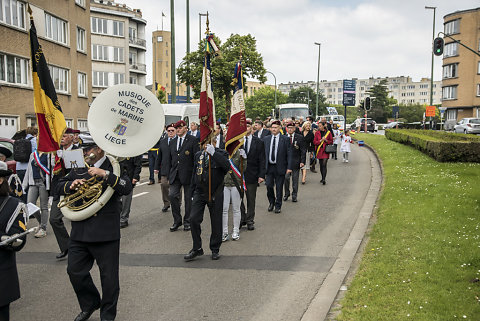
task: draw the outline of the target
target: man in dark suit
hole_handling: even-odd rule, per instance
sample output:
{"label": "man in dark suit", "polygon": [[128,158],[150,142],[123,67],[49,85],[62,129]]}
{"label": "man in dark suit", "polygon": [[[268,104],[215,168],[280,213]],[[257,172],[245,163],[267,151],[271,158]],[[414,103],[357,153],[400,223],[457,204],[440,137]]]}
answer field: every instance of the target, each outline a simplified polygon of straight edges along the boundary
{"label": "man in dark suit", "polygon": [[127,195],[123,195],[121,198],[122,205],[122,209],[120,217],[120,228],[124,228],[128,226],[128,222],[133,195],[133,189],[138,181],[140,180],[140,175],[142,167],[142,160],[143,154],[135,157],[128,157],[124,159],[120,162],[121,171],[121,175],[129,178],[131,182],[132,186],[132,191]]}
{"label": "man in dark suit", "polygon": [[304,166],[306,159],[306,148],[304,139],[303,135],[295,133],[296,129],[295,123],[291,122],[286,125],[287,134],[286,136],[290,142],[292,153],[292,172],[286,175],[285,180],[285,194],[283,200],[286,201],[290,195],[290,178],[292,181],[292,202],[297,202],[298,187],[300,168]]}
{"label": "man in dark suit", "polygon": [[248,230],[255,230],[254,224],[256,199],[257,186],[265,180],[265,157],[264,144],[262,140],[252,134],[253,130],[251,120],[247,120],[247,133],[244,140],[244,149],[247,155],[247,165],[244,173],[244,177],[246,184],[247,212],[244,218],[242,216],[242,222],[246,222]]}
{"label": "man in dark suit", "polygon": [[192,121],[190,124],[190,131],[189,129],[188,134],[193,136],[199,139],[200,139],[200,130],[198,128],[198,124],[196,122]]}
{"label": "man in dark suit", "polygon": [[[97,147],[93,140],[90,136],[85,135],[81,137],[83,142],[82,146],[84,155],[88,155],[87,162],[90,166],[87,173],[80,170],[72,171],[67,175],[59,180],[57,191],[59,195],[67,195],[72,193],[88,179],[94,176],[101,178],[103,193],[109,185],[115,191],[106,204],[94,215],[82,221],[72,221],[67,270],[72,285],[77,296],[81,311],[74,321],[86,321],[94,311],[100,308],[101,321],[114,320],[116,316],[119,293],[119,264],[121,196],[129,194],[132,190],[131,180],[126,176],[120,177],[113,173],[113,166],[101,148]],[[93,282],[90,271],[95,260],[99,268],[102,290],[102,298]]]}
{"label": "man in dark suit", "polygon": [[183,220],[184,230],[189,232],[190,228],[191,194],[190,186],[191,182],[194,165],[194,156],[199,150],[199,142],[196,137],[187,134],[187,129],[185,121],[181,120],[174,124],[178,135],[170,142],[169,151],[170,156],[169,161],[169,197],[172,209],[172,214],[175,221],[169,231],[176,231],[182,224],[182,217],[180,211],[180,195],[181,189],[183,186],[185,205],[185,214]]}
{"label": "man in dark suit", "polygon": [[[200,226],[203,221],[205,206],[209,209],[211,225],[211,234],[209,246],[212,252],[211,259],[216,260],[220,259],[219,250],[222,240],[223,199],[224,178],[230,169],[230,164],[228,158],[228,153],[224,150],[219,148],[215,148],[216,138],[214,137],[210,144],[204,144],[202,151],[196,152],[195,159],[195,166],[192,178],[192,191],[193,197],[191,219],[191,231],[193,242],[193,246],[189,253],[184,256],[185,261],[190,261],[204,254],[202,247],[201,230]],[[209,189],[209,161],[211,172],[211,189]],[[211,190],[211,201],[209,196]]]}
{"label": "man in dark suit", "polygon": [[225,139],[223,133],[223,131],[221,127],[220,122],[216,122],[216,129],[214,133],[214,134],[216,138],[216,148],[225,149]]}
{"label": "man in dark suit", "polygon": [[158,156],[155,165],[155,173],[160,173],[161,180],[160,178],[163,204],[162,212],[167,212],[170,207],[169,190],[169,183],[168,179],[170,167],[170,144],[176,136],[176,131],[174,123],[166,125],[167,137],[161,139],[158,152]]}
{"label": "man in dark suit", "polygon": [[260,120],[256,120],[254,126],[255,133],[254,134],[255,137],[262,139],[267,136],[271,135],[271,132],[267,129],[263,128],[263,122]]}
{"label": "man in dark suit", "polygon": [[[155,184],[155,179],[154,168],[158,153],[159,144],[161,139],[159,139],[159,141],[148,151],[149,171],[149,181],[148,185],[152,185]],[[160,177],[158,177],[159,182],[160,181]]]}
{"label": "man in dark suit", "polygon": [[266,173],[267,195],[270,204],[267,211],[272,212],[275,206],[275,213],[280,213],[281,211],[283,192],[283,188],[286,174],[291,173],[292,169],[292,157],[291,144],[287,137],[280,134],[281,125],[280,121],[277,120],[272,122],[271,127],[271,135],[263,138],[266,162]]}

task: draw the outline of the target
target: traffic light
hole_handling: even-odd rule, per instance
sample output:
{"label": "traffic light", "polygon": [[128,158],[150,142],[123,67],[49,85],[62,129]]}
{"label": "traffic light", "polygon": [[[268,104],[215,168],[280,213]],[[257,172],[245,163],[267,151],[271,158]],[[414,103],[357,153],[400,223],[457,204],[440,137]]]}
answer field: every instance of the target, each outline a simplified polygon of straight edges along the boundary
{"label": "traffic light", "polygon": [[366,97],[364,101],[364,108],[367,112],[368,111],[371,109],[371,99],[370,97]]}
{"label": "traffic light", "polygon": [[443,54],[444,46],[444,42],[443,38],[439,37],[438,37],[434,39],[433,51],[436,56],[439,56]]}

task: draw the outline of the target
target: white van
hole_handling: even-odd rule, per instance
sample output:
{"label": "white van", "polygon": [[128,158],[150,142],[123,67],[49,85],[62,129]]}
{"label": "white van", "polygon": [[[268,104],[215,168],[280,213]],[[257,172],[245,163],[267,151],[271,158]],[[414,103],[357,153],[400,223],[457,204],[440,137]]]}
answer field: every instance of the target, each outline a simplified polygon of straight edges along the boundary
{"label": "white van", "polygon": [[175,123],[180,120],[184,120],[189,127],[190,122],[195,122],[199,125],[199,104],[189,103],[179,103],[177,104],[162,104],[164,110],[165,120],[165,125],[172,124],[170,123]]}
{"label": "white van", "polygon": [[337,124],[339,130],[344,130],[344,116],[342,115],[323,115],[318,117],[317,116],[317,121],[321,120],[322,118],[326,118],[327,122],[330,122],[330,120],[333,120],[333,124]]}

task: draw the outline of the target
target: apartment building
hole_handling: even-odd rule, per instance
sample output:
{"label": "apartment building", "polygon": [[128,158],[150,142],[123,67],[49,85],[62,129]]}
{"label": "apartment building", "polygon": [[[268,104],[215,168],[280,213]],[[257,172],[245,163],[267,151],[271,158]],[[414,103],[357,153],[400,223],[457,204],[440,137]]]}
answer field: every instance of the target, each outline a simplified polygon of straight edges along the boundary
{"label": "apartment building", "polygon": [[[59,5],[58,1],[42,0],[30,0],[30,4],[39,40],[47,60],[59,101],[63,110],[68,126],[82,130],[86,130],[86,122],[89,104],[92,99],[91,74],[92,74],[90,55],[90,4],[87,0],[64,1]],[[0,0],[0,41],[1,45],[0,52],[0,137],[10,137],[17,131],[36,124],[33,102],[33,86],[32,81],[29,33],[30,22],[26,2],[18,0]]]}
{"label": "apartment building", "polygon": [[[445,129],[451,129],[461,118],[474,117],[480,117],[480,57],[457,43],[448,37],[444,37],[445,42],[443,60],[442,85],[442,106],[447,107],[446,114]],[[480,53],[480,7],[473,9],[453,12],[444,16],[444,33],[449,36]]]}
{"label": "apartment building", "polygon": [[118,84],[125,83],[137,84],[141,86],[146,86],[146,36],[145,32],[146,22],[142,17],[142,13],[140,9],[133,9],[124,4],[116,3],[112,1],[96,0],[90,0],[91,42],[92,70],[92,89],[94,98],[107,87]]}
{"label": "apartment building", "polygon": [[[429,104],[430,100],[430,78],[423,78],[419,81],[415,82],[409,77],[401,76],[399,77],[374,78],[362,79],[356,79],[356,105],[360,104],[368,94],[367,93],[374,85],[378,85],[382,80],[386,80],[390,96],[397,100],[398,104]],[[327,104],[338,105],[342,105],[343,101],[343,80],[339,80],[331,81],[323,80],[319,82],[319,90],[327,99]],[[297,89],[305,86],[311,88],[316,92],[316,81],[308,81],[306,82],[296,82],[279,85],[279,91],[287,95],[293,89]],[[441,104],[441,81],[434,81],[433,86],[433,104]]]}
{"label": "apartment building", "polygon": [[258,82],[260,81],[247,80],[245,83],[244,94],[245,98],[248,98],[255,95],[255,92],[259,89],[265,87],[269,87],[273,89],[275,89],[275,87],[276,86],[263,83]]}

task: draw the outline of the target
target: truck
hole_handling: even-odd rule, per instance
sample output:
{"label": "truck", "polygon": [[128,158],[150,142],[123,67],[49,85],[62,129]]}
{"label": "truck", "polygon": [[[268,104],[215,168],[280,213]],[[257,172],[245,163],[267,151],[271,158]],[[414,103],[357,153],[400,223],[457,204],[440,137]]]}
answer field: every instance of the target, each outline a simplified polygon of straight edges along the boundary
{"label": "truck", "polygon": [[282,120],[286,118],[290,118],[294,117],[297,119],[301,117],[303,117],[304,121],[308,115],[309,117],[309,108],[307,104],[302,104],[291,103],[287,104],[281,104],[277,106],[276,114],[278,119]]}
{"label": "truck", "polygon": [[175,123],[180,120],[184,120],[188,127],[191,122],[195,122],[199,125],[199,109],[200,105],[197,103],[179,103],[177,104],[162,104],[164,110],[165,120],[165,125],[172,124],[170,123]]}

